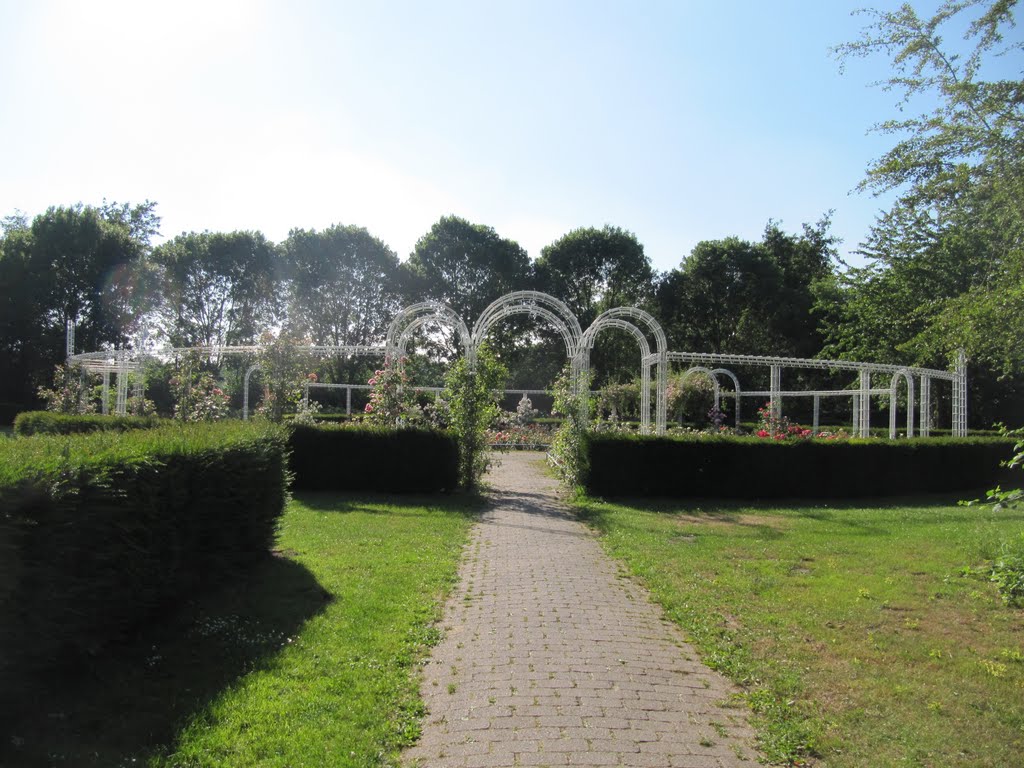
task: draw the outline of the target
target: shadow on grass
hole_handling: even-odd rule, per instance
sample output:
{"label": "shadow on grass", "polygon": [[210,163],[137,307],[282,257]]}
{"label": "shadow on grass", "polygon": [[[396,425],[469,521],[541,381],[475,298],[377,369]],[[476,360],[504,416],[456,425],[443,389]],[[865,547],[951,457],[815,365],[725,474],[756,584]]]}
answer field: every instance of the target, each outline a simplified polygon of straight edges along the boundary
{"label": "shadow on grass", "polygon": [[461,492],[452,494],[391,494],[363,492],[303,491],[294,494],[294,500],[307,508],[318,512],[344,514],[356,512],[391,515],[418,514],[425,508],[447,510],[471,517],[478,515],[486,506],[487,498],[480,493]]}
{"label": "shadow on grass", "polygon": [[171,750],[181,727],[242,676],[269,663],[309,619],[323,611],[332,598],[304,566],[275,554],[231,582],[216,585],[216,590],[202,595],[142,629],[131,641],[105,650],[102,655],[85,661],[73,670],[14,681],[21,692],[12,713],[0,712],[0,765],[4,768],[46,766],[125,766],[146,764],[146,758]]}

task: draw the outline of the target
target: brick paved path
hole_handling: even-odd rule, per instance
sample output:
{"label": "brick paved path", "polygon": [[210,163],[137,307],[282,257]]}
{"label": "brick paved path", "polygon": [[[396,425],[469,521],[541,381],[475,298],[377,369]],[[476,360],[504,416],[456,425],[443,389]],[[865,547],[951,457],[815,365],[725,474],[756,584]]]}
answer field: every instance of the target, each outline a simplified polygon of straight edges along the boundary
{"label": "brick paved path", "polygon": [[727,681],[701,664],[676,628],[666,622],[642,590],[620,575],[616,566],[601,550],[593,535],[556,500],[556,482],[547,476],[537,453],[510,453],[490,476],[492,505],[476,527],[460,571],[460,584],[445,607],[444,636],[425,668],[422,691],[428,710],[420,742],[405,754],[406,765],[465,767],[532,765],[708,767],[755,766],[757,757],[743,707],[722,705],[734,690]]}

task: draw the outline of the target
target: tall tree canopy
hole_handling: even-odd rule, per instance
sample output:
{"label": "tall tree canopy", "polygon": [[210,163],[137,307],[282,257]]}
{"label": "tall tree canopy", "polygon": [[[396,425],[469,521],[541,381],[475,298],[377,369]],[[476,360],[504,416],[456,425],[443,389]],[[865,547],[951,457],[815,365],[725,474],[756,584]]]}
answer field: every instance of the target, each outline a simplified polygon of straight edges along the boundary
{"label": "tall tree canopy", "polygon": [[577,316],[584,328],[604,309],[617,306],[645,304],[650,297],[654,273],[643,246],[632,232],[607,225],[602,228],[582,228],[574,230],[542,249],[541,255],[535,265],[538,289],[562,299]]}
{"label": "tall tree canopy", "polygon": [[262,331],[274,325],[280,316],[282,271],[276,248],[259,232],[240,231],[229,233],[190,233],[181,235],[155,249],[152,258],[163,274],[163,306],[158,316],[163,333],[176,346],[239,344],[253,343]]}
{"label": "tall tree canopy", "polygon": [[[605,309],[618,306],[646,306],[652,294],[653,269],[641,243],[633,233],[607,224],[601,228],[579,228],[568,233],[543,249],[535,267],[538,288],[564,301],[585,328]],[[611,382],[632,380],[639,372],[638,350],[635,340],[623,331],[614,330],[602,333],[591,355],[596,387]],[[548,382],[564,361],[564,350],[554,338],[546,337],[544,343],[548,363],[545,367]]]}
{"label": "tall tree canopy", "polygon": [[[1019,403],[1024,392],[1024,345],[1020,345],[1024,258],[1024,80],[991,78],[996,63],[1024,73],[1024,44],[1014,27],[1015,0],[947,0],[931,16],[922,17],[907,3],[894,12],[868,11],[871,21],[859,40],[837,47],[839,57],[880,56],[888,59],[894,75],[880,85],[899,94],[899,109],[911,115],[879,123],[874,129],[897,138],[892,149],[870,165],[860,188],[874,192],[897,191],[897,202],[878,219],[863,248],[868,266],[848,272],[832,297],[839,303],[826,322],[830,354],[945,367],[960,346],[971,357],[971,412],[975,425],[985,426],[996,418],[1024,419]],[[936,105],[930,111],[914,115],[915,106],[923,102]],[[946,35],[957,27],[966,29],[959,43]]]}
{"label": "tall tree canopy", "polygon": [[76,348],[92,350],[125,343],[132,329],[136,296],[132,292],[137,267],[148,246],[148,236],[132,229],[130,219],[148,219],[155,227],[152,202],[137,206],[82,206],[52,207],[29,222],[23,215],[4,219],[0,256],[0,368],[12,374],[4,377],[0,398],[31,403],[36,386],[48,382],[54,366],[65,358],[65,323],[76,322]]}
{"label": "tall tree canopy", "polygon": [[[287,315],[289,328],[295,335],[307,337],[317,344],[332,345],[366,345],[383,343],[387,328],[403,303],[400,267],[397,255],[380,240],[363,228],[338,224],[321,231],[294,229],[281,246],[287,280]],[[333,377],[339,381],[357,381],[366,367],[366,360],[339,358],[334,360]]]}
{"label": "tall tree canopy", "polygon": [[530,260],[525,250],[515,242],[501,237],[491,227],[475,224],[456,216],[445,216],[435,223],[427,233],[418,240],[406,266],[411,276],[407,298],[409,302],[433,299],[446,303],[471,326],[486,306],[496,299],[510,292],[529,288],[531,284]]}
{"label": "tall tree canopy", "polygon": [[829,221],[827,217],[813,226],[805,225],[801,235],[788,234],[775,222],[769,222],[761,242],[753,243],[736,238],[700,242],[678,269],[667,274],[657,287],[658,314],[664,325],[673,349],[727,353],[813,357],[820,351],[822,342],[812,312],[821,281],[828,283],[833,275],[834,241],[828,234]]}

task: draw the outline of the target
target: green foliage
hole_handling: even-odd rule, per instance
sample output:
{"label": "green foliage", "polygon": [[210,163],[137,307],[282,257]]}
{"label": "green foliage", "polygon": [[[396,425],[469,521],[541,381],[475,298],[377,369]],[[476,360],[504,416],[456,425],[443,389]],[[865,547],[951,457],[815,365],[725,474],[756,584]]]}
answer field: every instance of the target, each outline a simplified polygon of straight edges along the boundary
{"label": "green foliage", "polygon": [[[201,586],[267,555],[287,498],[286,437],[278,428],[237,424],[171,426],[159,429],[66,436],[42,436],[0,441],[0,591],[0,682],[21,666],[32,667],[74,662],[112,641],[121,639],[168,603],[192,593]],[[7,684],[0,684],[4,695],[17,694]]]}
{"label": "green foliage", "polygon": [[[945,1],[928,17],[921,17],[909,3],[891,11],[868,11],[871,19],[860,40],[836,48],[840,59],[881,56],[889,60],[893,75],[880,85],[900,95],[900,118],[879,123],[874,130],[897,138],[894,147],[871,165],[860,188],[878,192],[897,191],[899,195],[892,207],[881,215],[862,250],[871,263],[844,275],[836,288],[825,290],[820,297],[828,343],[826,355],[945,368],[962,347],[972,360],[969,413],[977,424],[1022,417],[1019,404],[1024,387],[1024,347],[1020,344],[1024,249],[1024,95],[1020,80],[985,80],[997,56],[1010,69],[1021,60],[1024,44],[1013,30],[1015,2],[1004,0]],[[967,26],[959,46],[948,32]],[[914,115],[913,108],[922,103],[935,106],[930,112]]]}
{"label": "green foliage", "polygon": [[813,226],[805,225],[801,235],[784,233],[776,222],[768,222],[761,242],[753,243],[735,238],[699,242],[680,267],[664,277],[657,289],[658,314],[670,340],[670,348],[727,353],[813,357],[819,352],[822,342],[811,311],[815,304],[819,282],[831,279],[835,240],[827,233],[831,222],[827,216]]}
{"label": "green foliage", "polygon": [[418,413],[411,378],[406,371],[406,359],[394,360],[389,357],[384,360],[384,366],[374,372],[368,383],[372,388],[369,399],[364,410],[364,419],[371,423],[390,428],[399,427],[418,420]]}
{"label": "green foliage", "polygon": [[96,412],[94,384],[91,376],[80,364],[64,363],[55,368],[52,389],[40,387],[37,394],[45,403],[48,411],[65,414],[87,414]]}
{"label": "green foliage", "polygon": [[438,220],[425,235],[418,240],[406,266],[410,278],[408,298],[412,300],[434,299],[447,304],[467,322],[478,316],[488,304],[507,293],[529,287],[530,261],[526,251],[515,242],[501,237],[491,227],[472,223],[455,216],[445,216]]}
{"label": "green foliage", "polygon": [[996,586],[1004,602],[1009,605],[1018,606],[1024,603],[1024,531],[1015,539],[1011,539],[1003,542],[998,556],[991,566],[990,579]]}
{"label": "green foliage", "polygon": [[[401,309],[404,284],[398,258],[390,248],[362,227],[335,225],[321,231],[294,229],[280,247],[288,278],[286,294],[288,325],[291,332],[310,338],[315,345],[363,345],[380,344],[393,317]],[[338,356],[329,363],[331,380],[338,382],[352,382],[366,379],[366,360],[351,356]]]}
{"label": "green foliage", "polygon": [[459,358],[451,367],[445,379],[445,388],[442,398],[447,403],[449,428],[459,443],[459,479],[463,487],[471,490],[477,487],[489,464],[487,430],[496,422],[501,412],[496,400],[495,391],[503,389],[507,380],[508,373],[485,344],[478,349],[475,369],[471,367],[465,358]]}
{"label": "green foliage", "polygon": [[969,490],[990,484],[999,476],[998,461],[1010,453],[1011,442],[997,438],[935,438],[898,441],[864,440],[821,441],[815,440],[778,440],[720,435],[672,437],[588,434],[583,442],[588,469],[583,481],[588,493],[603,496],[639,496],[749,498],[846,498]]}
{"label": "green foliage", "polygon": [[34,404],[36,387],[48,381],[53,367],[65,358],[65,322],[76,320],[76,349],[96,350],[106,345],[121,345],[135,328],[134,319],[145,307],[141,297],[148,282],[142,260],[148,246],[148,234],[157,225],[152,203],[134,207],[111,204],[99,208],[87,206],[52,207],[30,221],[25,217],[8,217],[3,220],[0,250],[0,370],[17,373],[0,379],[0,399]]}
{"label": "green foliage", "polygon": [[[633,233],[618,227],[607,225],[601,228],[580,228],[570,232],[543,248],[534,266],[537,288],[563,300],[585,328],[604,310],[618,306],[641,306],[647,304],[652,294],[654,271],[641,243]],[[612,330],[603,332],[592,352],[592,369],[599,374],[601,384],[631,380],[639,367],[636,341],[624,332]],[[549,334],[543,349],[554,365],[546,365],[547,370],[558,370],[565,361],[564,344],[553,334]],[[540,381],[551,381],[550,373]]]}
{"label": "green foliage", "polygon": [[607,384],[598,391],[596,400],[597,418],[606,418],[613,423],[626,418],[635,419],[639,417],[640,401],[640,388],[637,382],[625,384]]}
{"label": "green foliage", "polygon": [[460,445],[451,434],[430,430],[410,428],[402,429],[357,425],[319,424],[293,426],[289,432],[290,462],[296,490],[337,491],[365,490],[381,492],[424,493],[454,490],[459,483],[459,467]]}
{"label": "green foliage", "polygon": [[590,385],[589,376],[582,374],[573,375],[571,365],[567,365],[555,383],[554,388],[555,399],[553,413],[562,416],[563,420],[555,432],[550,452],[560,479],[571,487],[577,487],[583,483],[589,472],[589,457],[586,446],[586,433],[589,423],[589,415],[584,411],[582,399],[579,392],[588,390]]}
{"label": "green foliage", "polygon": [[260,232],[192,233],[181,235],[155,248],[151,257],[163,276],[162,302],[158,315],[162,333],[176,346],[194,346],[254,343],[262,329],[273,325],[280,312],[280,281],[282,272],[277,251]]}
{"label": "green foliage", "polygon": [[309,354],[298,349],[302,345],[309,344],[308,340],[295,337],[283,332],[277,336],[268,331],[262,334],[256,363],[259,367],[259,376],[263,386],[262,398],[256,410],[257,414],[276,423],[281,422],[285,413],[299,408],[304,396],[306,381],[316,381],[316,375],[310,371],[316,362]]}
{"label": "green foliage", "polygon": [[20,436],[45,435],[65,435],[104,431],[121,432],[136,429],[150,429],[167,424],[156,416],[125,416],[85,414],[61,414],[48,411],[27,411],[19,413],[14,422],[14,432]]}
{"label": "green foliage", "polygon": [[189,352],[175,362],[174,372],[169,381],[170,391],[174,401],[174,418],[186,422],[215,421],[225,418],[228,414],[229,398],[214,378],[212,373],[205,368],[199,353]]}

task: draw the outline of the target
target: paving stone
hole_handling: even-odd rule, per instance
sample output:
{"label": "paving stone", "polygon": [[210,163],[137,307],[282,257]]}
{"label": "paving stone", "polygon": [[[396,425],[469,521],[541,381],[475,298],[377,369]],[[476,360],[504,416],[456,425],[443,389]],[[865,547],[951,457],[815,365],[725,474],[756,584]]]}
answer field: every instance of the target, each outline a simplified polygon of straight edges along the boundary
{"label": "paving stone", "polygon": [[[513,453],[500,456],[501,465],[489,474],[490,505],[473,531],[461,562],[459,583],[446,606],[441,627],[443,638],[424,668],[421,689],[428,711],[420,741],[402,756],[406,766],[476,768],[525,765],[632,766],[639,768],[748,768],[759,759],[744,708],[721,706],[736,691],[727,680],[698,662],[696,653],[638,585],[623,576],[620,567],[604,554],[594,535],[559,501],[557,483],[548,476],[537,454]],[[726,726],[726,736],[710,732],[711,721]]]}

